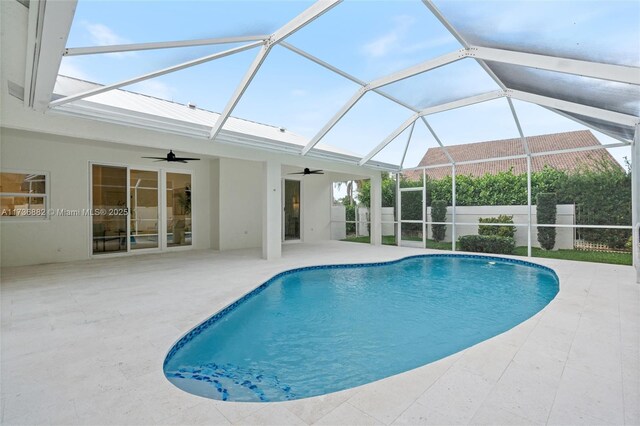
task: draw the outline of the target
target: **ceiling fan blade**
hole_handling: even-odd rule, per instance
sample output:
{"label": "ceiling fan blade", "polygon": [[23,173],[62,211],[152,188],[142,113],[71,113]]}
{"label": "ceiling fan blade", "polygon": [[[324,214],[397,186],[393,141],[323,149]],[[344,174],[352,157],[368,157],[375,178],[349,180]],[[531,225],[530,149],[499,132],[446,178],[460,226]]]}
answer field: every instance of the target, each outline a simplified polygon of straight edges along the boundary
{"label": "ceiling fan blade", "polygon": [[184,159],[176,159],[173,161],[183,163],[189,163]]}
{"label": "ceiling fan blade", "polygon": [[288,173],[288,175],[293,175],[302,174],[306,174],[303,172],[291,172],[293,173]]}
{"label": "ceiling fan blade", "polygon": [[324,172],[322,171],[312,171],[308,174],[324,174]]}
{"label": "ceiling fan blade", "polygon": [[153,159],[162,160],[166,160],[166,157],[142,157],[140,158]]}
{"label": "ceiling fan blade", "polygon": [[200,158],[196,158],[180,157],[176,157],[175,160],[180,161],[178,160],[182,160],[195,161],[200,160]]}
{"label": "ceiling fan blade", "polygon": [[165,161],[165,162],[169,160],[166,159],[159,159],[153,162],[160,162]]}

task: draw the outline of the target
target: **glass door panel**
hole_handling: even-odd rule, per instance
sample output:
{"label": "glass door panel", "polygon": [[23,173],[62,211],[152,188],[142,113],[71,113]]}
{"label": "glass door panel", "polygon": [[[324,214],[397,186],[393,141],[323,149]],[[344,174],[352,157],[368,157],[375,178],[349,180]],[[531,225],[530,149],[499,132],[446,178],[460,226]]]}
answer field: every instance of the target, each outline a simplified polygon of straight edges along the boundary
{"label": "glass door panel", "polygon": [[284,180],[284,213],[283,222],[284,239],[285,241],[294,240],[300,240],[300,204],[301,196],[300,181],[296,180]]}
{"label": "glass door panel", "polygon": [[166,172],[166,219],[167,247],[184,246],[188,246],[192,244],[192,225],[191,202],[191,174],[172,173]]}
{"label": "glass door panel", "polygon": [[98,254],[118,252],[127,252],[127,167],[92,165],[92,234],[93,254]]}
{"label": "glass door panel", "polygon": [[159,220],[158,183],[158,172],[154,171],[132,170],[130,172],[130,207],[131,211],[130,220],[130,246],[132,250],[148,248],[159,248],[158,227]]}

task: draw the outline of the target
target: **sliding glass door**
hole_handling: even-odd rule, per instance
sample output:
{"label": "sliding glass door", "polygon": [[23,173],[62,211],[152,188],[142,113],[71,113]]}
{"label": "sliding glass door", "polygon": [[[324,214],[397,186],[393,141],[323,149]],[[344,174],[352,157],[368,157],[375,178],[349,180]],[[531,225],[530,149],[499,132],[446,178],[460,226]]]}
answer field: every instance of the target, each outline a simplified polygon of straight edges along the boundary
{"label": "sliding glass door", "polygon": [[158,229],[159,219],[159,192],[158,187],[159,181],[158,177],[159,173],[155,171],[136,170],[132,169],[130,172],[130,236],[129,240],[131,249],[135,250],[149,248],[158,248],[160,245]]}
{"label": "sliding glass door", "polygon": [[167,218],[166,225],[167,247],[184,246],[188,246],[192,244],[191,195],[191,175],[187,174],[166,172],[166,204]]}
{"label": "sliding glass door", "polygon": [[121,252],[126,252],[128,232],[127,225],[127,215],[128,211],[127,200],[127,167],[92,165],[92,249],[94,254]]}
{"label": "sliding glass door", "polygon": [[191,198],[192,179],[190,174],[155,170],[134,169],[122,166],[91,164],[91,240],[92,244],[91,253],[95,255],[134,251],[146,249],[164,249],[169,247],[192,246],[192,227]]}

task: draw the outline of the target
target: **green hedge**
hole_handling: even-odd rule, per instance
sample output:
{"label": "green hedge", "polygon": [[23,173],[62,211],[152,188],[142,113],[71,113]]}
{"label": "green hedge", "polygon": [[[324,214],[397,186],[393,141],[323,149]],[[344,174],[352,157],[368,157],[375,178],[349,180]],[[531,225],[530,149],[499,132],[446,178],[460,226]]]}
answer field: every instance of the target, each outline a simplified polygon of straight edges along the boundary
{"label": "green hedge", "polygon": [[515,242],[514,238],[508,237],[503,237],[495,235],[468,235],[459,237],[459,249],[463,251],[488,253],[505,254],[512,254],[515,248]]}
{"label": "green hedge", "polygon": [[[445,222],[446,220],[447,205],[446,201],[442,200],[433,200],[431,208],[431,218],[433,222]],[[440,224],[431,224],[432,229],[433,239],[437,242],[443,241],[445,237],[446,229],[446,225]]]}
{"label": "green hedge", "polygon": [[[499,226],[483,225],[479,225],[478,232],[479,235],[497,235],[497,236],[514,238],[516,230],[516,226]],[[491,217],[489,218],[479,218],[479,223],[509,223],[513,224],[513,215],[500,215],[496,218]]]}

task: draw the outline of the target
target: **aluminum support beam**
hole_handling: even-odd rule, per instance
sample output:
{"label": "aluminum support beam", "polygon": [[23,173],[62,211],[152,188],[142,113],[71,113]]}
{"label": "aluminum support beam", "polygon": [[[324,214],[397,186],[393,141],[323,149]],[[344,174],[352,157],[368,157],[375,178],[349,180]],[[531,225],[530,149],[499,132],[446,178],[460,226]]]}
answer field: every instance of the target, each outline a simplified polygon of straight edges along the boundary
{"label": "aluminum support beam", "polygon": [[305,155],[335,126],[359,100],[363,97],[367,90],[365,88],[361,88],[354,94],[332,118],[322,128],[301,151],[301,155]]}
{"label": "aluminum support beam", "polygon": [[67,39],[77,4],[77,0],[61,1],[50,1],[40,0],[31,4],[29,17],[28,40],[25,77],[25,104],[37,111],[45,111],[51,100]]}
{"label": "aluminum support beam", "polygon": [[423,109],[420,113],[421,116],[426,116],[466,106],[484,102],[500,98],[507,96],[504,91],[500,90],[490,92],[473,96],[458,100],[434,106]]}
{"label": "aluminum support beam", "polygon": [[606,80],[626,83],[640,85],[640,68],[609,64],[556,57],[522,52],[475,46],[470,46],[469,51],[470,57],[491,61],[570,74]]}
{"label": "aluminum support beam", "polygon": [[442,148],[445,155],[447,157],[451,164],[455,164],[455,162],[453,158],[448,151],[448,150],[441,141],[440,139],[434,130],[428,122],[424,116],[420,118],[425,125],[440,147]]}
{"label": "aluminum support beam", "polygon": [[640,204],[640,125],[636,125],[635,130],[634,141],[632,146],[631,159],[632,185],[632,231],[633,235],[632,240],[632,248],[633,264],[636,269],[636,282],[640,284]]}
{"label": "aluminum support beam", "polygon": [[389,135],[377,146],[364,157],[362,159],[359,163],[360,167],[365,164],[373,157],[384,148],[410,126],[419,118],[419,114],[415,113],[404,122]]}
{"label": "aluminum support beam", "polygon": [[388,75],[372,81],[368,85],[370,90],[379,88],[405,79],[422,73],[460,60],[466,57],[466,51],[462,49],[421,63]]}
{"label": "aluminum support beam", "polygon": [[213,54],[149,73],[130,79],[109,85],[101,87],[62,98],[51,102],[49,107],[56,107],[77,100],[92,96],[122,87],[133,84],[156,77],[211,61],[253,48],[262,44],[261,42],[255,42],[246,45]]}
{"label": "aluminum support beam", "polygon": [[527,155],[527,198],[528,208],[527,213],[528,217],[527,228],[527,256],[532,258],[532,196],[531,163],[531,155]]}
{"label": "aluminum support beam", "polygon": [[95,46],[72,48],[65,49],[64,56],[73,56],[110,53],[138,51],[161,49],[178,48],[198,46],[214,45],[236,43],[241,43],[259,41],[263,41],[269,38],[269,35],[255,35],[253,36],[245,36],[203,39],[175,41],[126,44],[102,46]]}
{"label": "aluminum support beam", "polygon": [[599,119],[627,126],[635,126],[640,120],[638,117],[607,110],[566,101],[525,92],[513,90],[506,90],[506,96],[508,97],[537,104],[543,106],[561,110]]}
{"label": "aluminum support beam", "polygon": [[457,195],[456,190],[456,164],[451,164],[452,170],[452,231],[451,235],[452,245],[452,251],[456,252],[456,199]]}
{"label": "aluminum support beam", "polygon": [[287,23],[270,36],[252,63],[211,130],[209,139],[215,139],[229,117],[231,113],[245,92],[274,45],[279,43],[287,37],[310,23],[338,4],[343,0],[319,0],[293,19]]}
{"label": "aluminum support beam", "polygon": [[414,121],[411,126],[403,153],[400,165],[400,169],[402,169],[406,156],[412,137],[415,126],[415,121]]}

